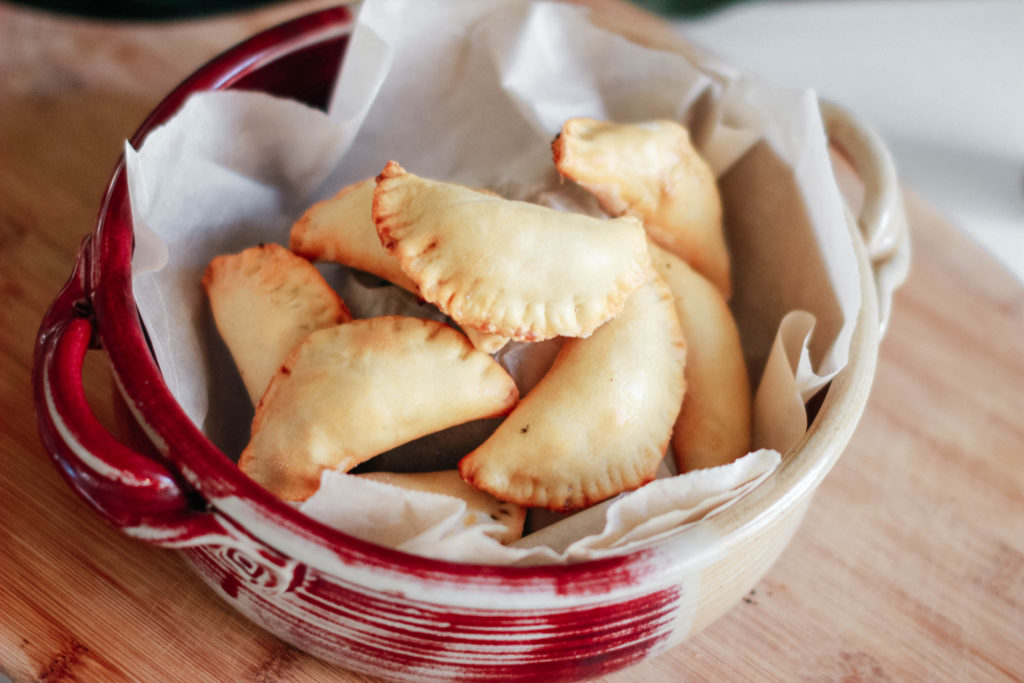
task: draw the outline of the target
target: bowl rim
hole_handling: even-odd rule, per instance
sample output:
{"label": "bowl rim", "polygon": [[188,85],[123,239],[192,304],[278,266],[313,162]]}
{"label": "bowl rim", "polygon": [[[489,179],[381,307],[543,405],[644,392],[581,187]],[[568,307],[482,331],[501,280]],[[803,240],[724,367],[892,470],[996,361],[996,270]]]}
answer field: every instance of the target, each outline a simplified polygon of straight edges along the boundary
{"label": "bowl rim", "polygon": [[[97,335],[108,356],[115,382],[127,407],[165,459],[210,508],[233,519],[259,541],[310,566],[336,575],[341,567],[383,572],[437,584],[450,584],[515,593],[534,591],[564,595],[606,595],[609,585],[635,591],[639,585],[675,583],[683,565],[701,566],[726,545],[735,544],[764,528],[809,496],[845,448],[867,401],[877,359],[879,330],[874,278],[861,236],[851,215],[847,215],[861,278],[862,306],[850,346],[850,362],[832,381],[819,412],[798,445],[788,453],[771,477],[723,511],[699,523],[713,525],[715,541],[694,543],[686,529],[638,549],[605,558],[564,564],[511,566],[459,563],[414,555],[361,540],[307,517],[250,480],[186,416],[167,387],[153,356],[133,298],[131,264],[134,239],[123,156],[111,176],[95,225],[89,272]],[[340,7],[314,12],[264,31],[232,47],[191,74],[156,106],[129,140],[137,150],[152,130],[168,120],[194,91],[228,89],[244,75],[304,47],[349,36],[355,22],[348,8]]]}

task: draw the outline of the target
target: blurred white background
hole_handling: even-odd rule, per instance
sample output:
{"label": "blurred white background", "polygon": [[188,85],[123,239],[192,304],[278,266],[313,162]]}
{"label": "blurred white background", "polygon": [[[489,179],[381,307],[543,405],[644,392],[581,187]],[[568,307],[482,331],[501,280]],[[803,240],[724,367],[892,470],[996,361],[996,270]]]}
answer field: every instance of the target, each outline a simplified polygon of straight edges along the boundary
{"label": "blurred white background", "polygon": [[901,179],[956,225],[970,233],[1024,280],[1024,0],[800,0],[740,3],[699,18],[676,21],[677,31],[736,65],[784,85],[809,88],[855,112],[884,138],[893,154]]}

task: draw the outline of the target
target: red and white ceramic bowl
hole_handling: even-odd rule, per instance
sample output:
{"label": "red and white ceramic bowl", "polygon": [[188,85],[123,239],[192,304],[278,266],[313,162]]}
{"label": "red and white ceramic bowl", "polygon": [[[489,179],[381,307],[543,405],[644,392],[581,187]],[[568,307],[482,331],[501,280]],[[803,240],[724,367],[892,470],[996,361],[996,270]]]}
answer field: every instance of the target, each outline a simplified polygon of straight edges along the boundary
{"label": "red and white ceramic bowl", "polygon": [[[745,595],[777,557],[796,528],[812,494],[847,444],[867,400],[891,293],[906,269],[906,230],[891,160],[876,137],[841,109],[822,106],[829,137],[846,151],[864,180],[867,195],[859,220],[849,217],[858,252],[864,305],[854,335],[849,365],[832,382],[804,439],[767,481],[721,514],[639,551],[612,558],[569,565],[520,568],[456,564],[409,555],[364,542],[310,520],[250,481],[185,415],[164,384],[136,310],[131,277],[133,230],[123,163],[115,170],[94,230],[83,242],[73,273],[42,322],[34,358],[34,384],[41,440],[70,487],[99,513],[129,536],[183,553],[196,572],[221,597],[257,623],[297,647],[342,666],[391,679],[579,680],[619,669],[666,650],[709,624]],[[312,14],[257,35],[210,62],[174,90],[145,121],[131,141],[138,148],[148,133],[173,115],[192,91],[232,88],[256,89],[324,106],[353,23],[349,10],[339,8]],[[104,348],[138,440],[126,446],[97,423],[85,400],[81,369],[87,348]]]}

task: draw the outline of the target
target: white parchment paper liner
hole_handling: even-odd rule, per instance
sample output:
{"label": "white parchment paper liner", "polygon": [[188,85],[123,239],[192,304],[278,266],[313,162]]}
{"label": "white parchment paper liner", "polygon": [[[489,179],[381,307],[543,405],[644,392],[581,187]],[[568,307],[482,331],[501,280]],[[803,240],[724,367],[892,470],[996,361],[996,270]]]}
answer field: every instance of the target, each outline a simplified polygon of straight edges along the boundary
{"label": "white parchment paper liner", "polygon": [[[251,408],[229,357],[216,336],[199,282],[210,257],[265,242],[287,243],[289,226],[311,202],[334,193],[340,186],[378,173],[389,158],[418,174],[486,187],[512,198],[557,202],[569,188],[560,184],[550,159],[550,142],[567,117],[586,116],[625,121],[672,117],[689,125],[698,148],[716,171],[723,197],[734,270],[734,307],[752,377],[756,378],[754,451],[729,466],[675,476],[663,466],[664,478],[541,529],[508,548],[487,537],[488,524],[472,523],[460,501],[428,493],[411,492],[333,472],[324,473],[320,491],[300,507],[305,513],[357,536],[414,553],[467,562],[525,564],[582,560],[622,552],[679,530],[726,507],[770,474],[807,428],[804,403],[845,365],[851,332],[860,306],[857,270],[814,93],[780,88],[718,64],[694,64],[678,54],[646,49],[590,24],[584,8],[513,0],[375,0],[364,3],[327,115],[291,101],[243,91],[195,94],[173,120],[150,135],[141,150],[125,150],[136,237],[134,293],[167,384],[187,413],[227,454],[238,454],[247,440]],[[344,278],[341,269],[325,267],[328,278]]]}

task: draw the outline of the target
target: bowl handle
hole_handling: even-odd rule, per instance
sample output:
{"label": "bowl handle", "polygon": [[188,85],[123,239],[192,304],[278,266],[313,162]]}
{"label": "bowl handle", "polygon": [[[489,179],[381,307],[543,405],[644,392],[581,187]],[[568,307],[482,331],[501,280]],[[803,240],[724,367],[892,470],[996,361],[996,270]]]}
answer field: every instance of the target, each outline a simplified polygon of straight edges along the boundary
{"label": "bowl handle", "polygon": [[72,274],[43,319],[34,351],[33,378],[38,428],[44,446],[66,481],[91,507],[128,535],[162,546],[181,547],[198,538],[222,531],[218,516],[193,507],[183,487],[169,469],[156,460],[136,452],[120,442],[98,421],[87,402],[82,381],[82,370],[86,352],[99,346],[93,334],[94,321],[89,294],[90,236],[83,241]]}
{"label": "bowl handle", "polygon": [[864,200],[856,220],[861,232],[873,270],[879,302],[879,315],[882,332],[886,329],[890,315],[893,294],[905,280],[909,271],[910,253],[909,228],[895,166],[890,153],[878,134],[849,111],[832,102],[821,100],[820,107],[823,123],[830,142],[840,149],[851,163],[864,185]]}

